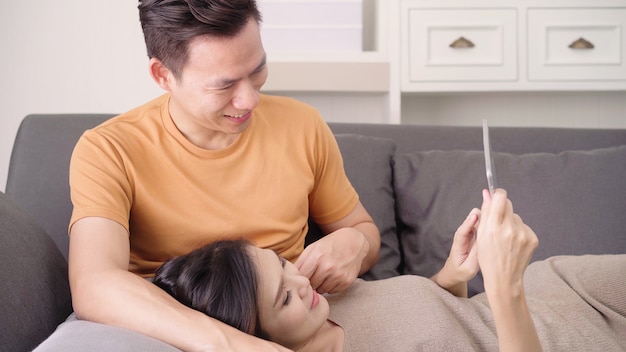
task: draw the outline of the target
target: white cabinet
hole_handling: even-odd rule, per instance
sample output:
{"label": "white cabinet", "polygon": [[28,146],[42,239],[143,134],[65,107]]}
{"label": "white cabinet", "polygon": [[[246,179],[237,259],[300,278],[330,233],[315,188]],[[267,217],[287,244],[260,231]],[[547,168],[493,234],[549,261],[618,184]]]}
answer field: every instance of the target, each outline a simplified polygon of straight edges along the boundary
{"label": "white cabinet", "polygon": [[399,60],[399,82],[402,93],[456,92],[488,92],[626,90],[626,0],[610,1],[572,0],[568,1],[504,0],[496,1],[468,0],[464,1],[448,0],[433,1],[425,0],[399,0],[400,28],[398,48]]}
{"label": "white cabinet", "polygon": [[[271,47],[287,44],[287,39],[278,39],[278,44],[267,41],[270,75],[264,91],[292,95],[314,104],[332,121],[356,122],[465,124],[477,114],[500,117],[505,125],[524,120],[533,125],[549,124],[544,116],[565,115],[584,120],[600,109],[604,115],[618,116],[613,125],[626,126],[626,103],[620,105],[626,95],[626,0],[306,0],[262,0],[266,6],[273,6],[280,18],[268,13],[266,30],[302,29],[307,26],[319,30],[336,26],[335,18],[340,15],[349,26],[344,28],[360,28],[357,20],[345,20],[348,12],[355,13],[355,6],[363,6],[363,50],[343,44],[342,30],[335,28],[317,44],[309,39],[288,43],[294,47],[283,50]],[[568,120],[560,120],[560,125],[570,125]],[[287,8],[297,8],[287,15]],[[299,32],[298,38],[307,37]]]}
{"label": "white cabinet", "polygon": [[552,80],[563,81],[626,81],[626,36],[623,32],[626,27],[626,8],[618,9],[589,8],[579,9],[550,9],[530,8],[528,12],[528,53],[529,65],[528,80],[533,81],[548,81]]}
{"label": "white cabinet", "polygon": [[409,82],[447,81],[512,81],[517,79],[517,9],[438,9],[409,8],[405,31],[408,45],[407,54],[407,73]]}

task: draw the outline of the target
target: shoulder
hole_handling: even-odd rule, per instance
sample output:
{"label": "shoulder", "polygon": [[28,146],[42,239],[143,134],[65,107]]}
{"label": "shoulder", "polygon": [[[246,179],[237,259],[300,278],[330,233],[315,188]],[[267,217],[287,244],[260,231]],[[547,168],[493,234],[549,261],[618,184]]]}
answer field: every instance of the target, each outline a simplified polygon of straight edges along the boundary
{"label": "shoulder", "polygon": [[88,140],[92,142],[101,141],[106,141],[116,144],[125,144],[135,140],[133,137],[140,135],[147,135],[156,133],[163,125],[161,122],[162,109],[167,109],[167,103],[169,98],[169,94],[164,94],[149,102],[112,118],[93,128],[85,132],[78,143]]}
{"label": "shoulder", "polygon": [[316,109],[306,103],[296,99],[290,97],[284,96],[279,96],[263,94],[260,94],[260,97],[258,109],[269,112],[282,112],[286,110],[292,112],[296,111],[303,113],[310,113],[317,114]]}
{"label": "shoulder", "polygon": [[362,290],[384,291],[388,292],[393,291],[397,291],[405,289],[429,290],[433,289],[437,291],[440,289],[438,285],[431,280],[425,277],[414,275],[400,275],[397,276],[379,280],[368,281],[361,279],[356,280],[352,287],[353,289]]}
{"label": "shoulder", "polygon": [[441,289],[431,280],[424,277],[413,275],[401,275],[385,279],[369,281],[358,279],[347,289],[341,293],[336,295],[330,295],[328,300],[342,300],[349,296],[352,300],[355,297],[365,297],[369,298],[394,296],[399,295],[403,296],[412,294],[412,292],[420,292],[421,296],[427,292],[432,292],[439,296]]}
{"label": "shoulder", "polygon": [[259,104],[255,110],[255,112],[260,119],[266,121],[273,123],[277,121],[284,124],[290,125],[294,124],[299,125],[322,124],[323,120],[317,109],[306,103],[290,97],[276,96],[261,94]]}

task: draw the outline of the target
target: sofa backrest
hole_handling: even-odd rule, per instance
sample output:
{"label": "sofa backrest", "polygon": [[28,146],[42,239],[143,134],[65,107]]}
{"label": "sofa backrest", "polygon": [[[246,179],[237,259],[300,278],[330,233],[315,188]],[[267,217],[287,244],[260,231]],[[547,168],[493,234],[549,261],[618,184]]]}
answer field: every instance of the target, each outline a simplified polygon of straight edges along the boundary
{"label": "sofa backrest", "polygon": [[[381,249],[378,263],[363,278],[378,279],[400,274],[415,274],[428,277],[436,273],[444,263],[449,252],[453,234],[471,208],[481,205],[480,190],[486,187],[481,125],[477,120],[477,127],[359,124],[335,123],[330,126],[337,136],[348,133],[359,134],[360,139],[337,138],[343,155],[352,159],[344,160],[348,176],[359,193],[364,204],[381,230]],[[490,130],[499,185],[506,188],[515,205],[515,209],[537,233],[540,239],[540,247],[534,252],[533,261],[557,255],[626,253],[626,239],[623,235],[626,222],[622,212],[626,201],[626,166],[624,157],[626,142],[626,129],[513,128],[494,127]],[[394,141],[395,150],[391,164],[393,184],[390,196],[385,184],[375,181],[389,178],[374,167],[361,171],[356,165],[381,165],[386,161],[384,140]],[[484,291],[480,272],[469,284],[470,295]],[[358,141],[370,136],[369,144],[376,145],[376,153],[362,147]],[[376,191],[375,202],[364,196]],[[393,210],[387,208],[392,196]]]}
{"label": "sofa backrest", "polygon": [[[55,242],[66,259],[69,241],[67,231],[72,207],[69,195],[68,174],[69,162],[74,145],[84,131],[97,125],[115,115],[111,114],[42,114],[26,116],[20,125],[11,156],[6,192],[17,204],[34,217]],[[492,127],[491,132],[493,151],[517,154],[539,152],[557,153],[568,150],[586,150],[621,145],[626,145],[626,129],[521,128]],[[335,134],[354,134],[392,139],[395,144],[395,154],[418,150],[482,150],[482,129],[478,127],[467,127],[336,123],[328,123]],[[358,147],[358,143],[340,142],[341,153],[363,154],[358,150],[349,150],[352,146]]]}
{"label": "sofa backrest", "polygon": [[[517,154],[545,152],[546,153],[556,153],[573,150],[588,150],[622,145],[626,145],[626,129],[553,128],[535,127],[490,127],[491,142],[494,152]],[[392,139],[396,145],[396,153],[400,154],[413,151],[444,150],[483,150],[481,120],[477,119],[476,126],[433,126],[411,125],[371,124],[337,123],[330,123],[333,133],[348,133]]]}
{"label": "sofa backrest", "polygon": [[32,215],[47,233],[51,236],[63,255],[67,260],[69,241],[67,231],[72,207],[69,195],[69,188],[68,179],[70,158],[75,144],[84,131],[99,124],[112,116],[112,114],[44,114],[26,116],[20,124],[12,152],[6,188],[6,194],[16,202],[23,210]]}

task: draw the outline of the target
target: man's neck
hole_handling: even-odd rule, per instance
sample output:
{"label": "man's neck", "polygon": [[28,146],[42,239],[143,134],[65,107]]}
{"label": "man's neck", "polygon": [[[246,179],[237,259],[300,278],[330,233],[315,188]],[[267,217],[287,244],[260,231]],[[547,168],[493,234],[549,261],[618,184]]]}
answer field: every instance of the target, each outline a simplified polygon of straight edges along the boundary
{"label": "man's neck", "polygon": [[220,132],[200,129],[193,125],[185,122],[185,120],[176,119],[173,115],[172,111],[170,111],[170,118],[180,133],[191,143],[200,148],[208,150],[221,150],[226,148],[233,144],[238,139],[241,134],[228,134]]}

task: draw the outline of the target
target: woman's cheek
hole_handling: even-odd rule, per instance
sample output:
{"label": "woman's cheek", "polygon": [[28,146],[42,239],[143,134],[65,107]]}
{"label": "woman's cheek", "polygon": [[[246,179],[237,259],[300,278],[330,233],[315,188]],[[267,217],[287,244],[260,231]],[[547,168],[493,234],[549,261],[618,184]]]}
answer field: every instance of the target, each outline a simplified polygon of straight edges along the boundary
{"label": "woman's cheek", "polygon": [[289,311],[282,312],[276,316],[276,318],[266,331],[271,336],[283,336],[284,338],[286,332],[294,332],[301,329],[306,323],[309,318],[310,314],[308,311],[306,311],[300,307],[290,307]]}

